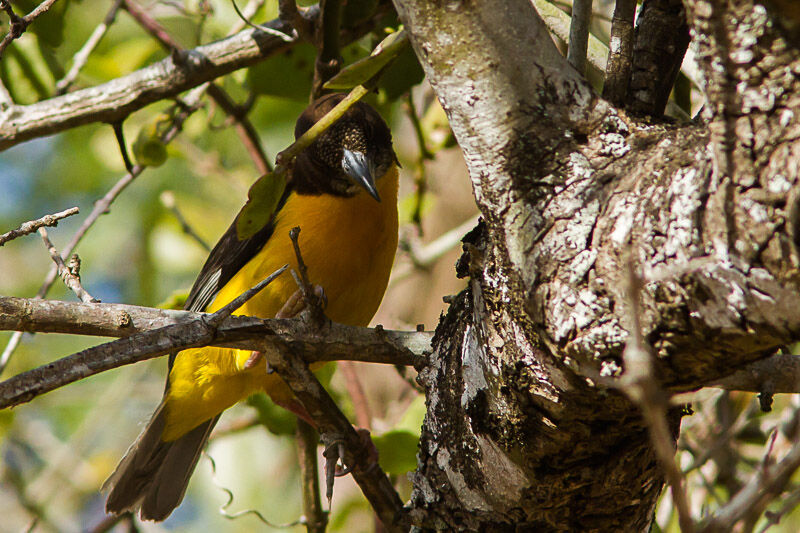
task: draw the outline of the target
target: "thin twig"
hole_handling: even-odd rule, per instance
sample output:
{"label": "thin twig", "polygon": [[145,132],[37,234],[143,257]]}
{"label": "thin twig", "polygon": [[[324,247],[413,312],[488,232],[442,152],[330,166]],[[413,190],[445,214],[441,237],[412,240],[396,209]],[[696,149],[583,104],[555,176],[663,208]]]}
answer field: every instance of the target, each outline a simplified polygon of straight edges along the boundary
{"label": "thin twig", "polygon": [[219,481],[216,474],[216,464],[212,456],[204,451],[203,454],[209,461],[211,468],[211,475],[212,483],[219,489],[226,493],[227,501],[218,508],[219,514],[230,520],[234,520],[247,515],[255,516],[261,522],[268,527],[276,529],[287,529],[304,523],[303,517],[289,523],[278,524],[271,522],[265,518],[261,512],[255,509],[247,509],[233,513],[229,512],[228,509],[233,503],[234,499],[234,493]]}
{"label": "thin twig", "polygon": [[305,524],[308,533],[325,533],[329,515],[323,509],[321,500],[319,478],[317,448],[319,437],[318,433],[310,424],[298,417],[297,422],[296,437],[301,475],[301,483]]}
{"label": "thin twig", "polygon": [[619,380],[619,386],[639,407],[646,422],[656,456],[664,471],[671,490],[673,501],[678,512],[679,522],[682,532],[692,533],[696,527],[692,519],[684,482],[684,477],[675,461],[674,439],[669,428],[667,420],[668,401],[665,393],[654,376],[654,358],[642,335],[641,326],[641,300],[642,280],[637,274],[631,260],[628,264],[628,281],[629,337],[623,352],[625,372]]}
{"label": "thin twig", "polygon": [[402,508],[402,502],[386,474],[364,449],[364,440],[356,431],[310,370],[302,357],[289,350],[269,350],[264,354],[270,367],[275,369],[295,394],[317,426],[324,440],[328,439],[326,452],[343,448],[344,455],[343,459],[358,485],[382,522],[387,531],[403,531],[394,522]]}
{"label": "thin twig", "polygon": [[90,55],[99,43],[115,19],[118,11],[122,4],[123,0],[114,0],[111,7],[103,21],[96,27],[89,38],[73,57],[71,67],[64,77],[56,82],[56,94],[59,95],[66,93],[77,77],[80,71],[86,64]]}
{"label": "thin twig", "polygon": [[0,59],[2,56],[3,52],[10,43],[22,35],[30,24],[37,18],[49,10],[56,0],[46,0],[37,6],[33,11],[22,17],[17,16],[14,12],[10,4],[10,0],[0,0],[0,8],[7,12],[10,18],[9,31],[0,42]]}
{"label": "thin twig", "polygon": [[592,10],[592,0],[573,0],[568,51],[568,62],[582,74],[585,74],[585,67],[587,55],[587,50],[589,34],[589,25],[591,20]]}
{"label": "thin twig", "polygon": [[66,286],[75,293],[80,300],[85,303],[97,303],[100,301],[93,297],[82,287],[80,279],[78,275],[68,268],[58,251],[50,240],[46,229],[43,227],[37,229],[46,247],[57,267],[59,273]]}
{"label": "thin twig", "polygon": [[700,533],[718,533],[732,531],[736,523],[754,512],[759,514],[775,495],[779,495],[790,481],[793,474],[800,466],[800,448],[797,444],[797,434],[789,436],[795,443],[786,456],[778,463],[757,470],[750,479],[729,501],[726,505],[701,524]]}
{"label": "thin twig", "polygon": [[197,234],[187,221],[177,206],[174,194],[170,191],[163,191],[159,197],[162,204],[168,209],[169,209],[180,225],[183,232],[190,237],[209,253],[212,249],[205,240]]}
{"label": "thin twig", "polygon": [[[253,160],[259,173],[263,174],[271,170],[271,166],[261,144],[256,130],[243,111],[237,107],[223,89],[211,82],[207,90],[208,94],[223,111],[234,119],[237,132],[245,148]],[[167,50],[179,59],[185,51],[177,41],[153,18],[134,2],[130,0],[122,0],[126,11],[153,37]]]}
{"label": "thin twig", "polygon": [[36,231],[40,228],[45,226],[50,227],[56,226],[60,220],[79,213],[79,207],[74,207],[57,213],[46,215],[38,219],[26,222],[15,229],[0,235],[0,246],[2,246],[7,242]]}
{"label": "thin twig", "polygon": [[425,170],[425,160],[432,160],[434,156],[427,147],[425,135],[414,105],[412,91],[409,91],[407,95],[406,107],[408,115],[415,132],[418,146],[419,154],[415,164],[414,180],[415,188],[415,203],[412,215],[412,222],[417,226],[420,236],[423,232],[422,225],[422,206],[425,195],[427,191],[427,182]]}
{"label": "thin twig", "polygon": [[245,21],[251,19],[265,3],[266,0],[250,0],[246,6],[240,11],[245,20],[239,20],[232,26],[229,32],[229,35],[241,31],[247,24]]}
{"label": "thin twig", "polygon": [[339,38],[341,21],[341,0],[320,0],[321,16],[318,20],[318,25],[315,38],[318,52],[315,62],[315,66],[311,97],[312,101],[320,97],[323,91],[323,85],[341,70],[343,60],[341,55]]}
{"label": "thin twig", "polygon": [[[141,174],[146,167],[139,165],[135,165],[132,170],[120,179],[115,184],[103,197],[96,201],[93,208],[62,252],[62,259],[69,257],[75,248],[88,231],[101,216],[108,211],[111,205],[127,186]],[[165,144],[170,142],[180,130],[186,118],[195,111],[198,102],[206,86],[201,85],[190,92],[185,99],[180,111],[173,116],[171,125],[160,139]],[[13,334],[0,357],[0,374],[1,376],[22,337],[22,332],[17,331]],[[36,295],[34,299],[41,299],[45,297],[56,278],[58,273],[57,267],[52,267]]]}
{"label": "thin twig", "polygon": [[288,265],[284,265],[272,273],[254,286],[244,292],[220,309],[212,314],[208,322],[215,326],[219,324],[262,290],[270,283],[288,269]]}

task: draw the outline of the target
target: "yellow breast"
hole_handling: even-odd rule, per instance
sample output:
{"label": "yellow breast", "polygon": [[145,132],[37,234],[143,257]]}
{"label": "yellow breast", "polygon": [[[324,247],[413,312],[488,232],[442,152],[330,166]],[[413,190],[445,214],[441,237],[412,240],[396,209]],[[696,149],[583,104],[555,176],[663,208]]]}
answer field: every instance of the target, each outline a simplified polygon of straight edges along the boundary
{"label": "yellow breast", "polygon": [[[326,315],[333,321],[350,325],[367,325],[376,312],[385,292],[396,250],[398,237],[397,199],[398,179],[397,167],[393,166],[377,183],[382,202],[377,202],[365,192],[346,198],[324,195],[314,196],[292,194],[278,214],[274,232],[262,250],[255,256],[222,288],[207,311],[214,312],[285,264],[296,270],[297,262],[289,231],[298,225],[301,229],[299,244],[310,282],[323,288],[327,299]],[[264,362],[251,369],[242,370],[252,352],[220,348],[200,348],[179,352],[170,375],[170,387],[166,401],[167,423],[163,437],[166,441],[173,440],[255,392],[264,388],[271,395],[285,398],[291,394],[277,376],[267,374]],[[298,288],[292,276],[287,271],[234,313],[271,319]]]}

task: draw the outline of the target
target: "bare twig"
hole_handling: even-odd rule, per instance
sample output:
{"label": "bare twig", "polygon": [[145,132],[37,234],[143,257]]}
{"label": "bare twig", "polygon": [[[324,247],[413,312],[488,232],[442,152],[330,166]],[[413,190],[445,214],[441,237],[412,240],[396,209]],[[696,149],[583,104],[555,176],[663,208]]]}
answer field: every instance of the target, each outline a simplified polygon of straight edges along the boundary
{"label": "bare twig", "polygon": [[230,316],[245,303],[257,294],[287,269],[289,265],[284,265],[268,276],[257,284],[235,298],[230,302],[212,314],[209,320],[212,325],[216,326]]}
{"label": "bare twig", "polygon": [[[569,42],[570,22],[570,17],[563,11],[547,0],[532,0],[534,5],[548,28],[549,31],[565,42]],[[591,66],[601,72],[606,71],[608,51],[607,46],[594,36],[589,33],[587,57]]]}
{"label": "bare twig", "polygon": [[23,223],[19,227],[15,229],[0,235],[0,246],[2,246],[7,242],[36,231],[40,228],[45,226],[50,227],[56,226],[60,220],[79,213],[79,207],[74,207],[57,213],[46,215],[41,218]]}
{"label": "bare twig", "polygon": [[671,490],[673,501],[678,512],[680,527],[683,532],[692,533],[695,527],[692,519],[684,484],[684,478],[675,461],[675,453],[674,440],[667,421],[668,400],[665,393],[654,376],[654,358],[641,333],[641,299],[642,279],[636,274],[633,262],[628,262],[628,273],[629,337],[623,355],[625,366],[625,372],[619,381],[620,388],[638,405],[647,424],[655,453],[664,471]]}
{"label": "bare twig", "polygon": [[572,7],[572,16],[571,20],[568,53],[568,60],[581,74],[585,74],[585,67],[587,55],[587,50],[589,34],[589,26],[592,14],[592,0],[574,0]]}
{"label": "bare twig", "polygon": [[[77,245],[102,214],[106,213],[119,194],[137,177],[142,173],[145,167],[141,165],[135,165],[131,171],[119,180],[115,184],[103,197],[96,201],[93,208],[62,252],[62,259],[69,257]],[[180,130],[185,120],[196,108],[197,103],[204,90],[203,85],[189,93],[185,99],[181,110],[173,116],[171,125],[160,139],[165,144],[171,141]],[[1,375],[22,337],[22,332],[16,332],[9,341],[0,358],[0,373]],[[56,278],[58,271],[54,265],[34,298],[41,299],[46,295]]]}
{"label": "bare twig", "polygon": [[90,55],[102,39],[108,29],[114,21],[117,13],[122,4],[122,0],[114,0],[104,20],[95,28],[93,32],[81,48],[73,57],[71,66],[69,70],[62,79],[56,82],[56,94],[59,95],[66,93],[77,77],[80,71],[86,64]]}
{"label": "bare twig", "polygon": [[612,21],[611,35],[609,43],[609,54],[603,90],[603,97],[617,105],[622,105],[625,101],[630,80],[634,33],[634,20],[636,4],[636,0],[617,0]]}
{"label": "bare twig", "polygon": [[[185,63],[178,65],[171,57],[102,85],[77,91],[25,106],[15,105],[0,111],[0,151],[26,140],[63,131],[77,126],[94,122],[112,122],[123,119],[133,112],[155,101],[176,96],[185,90],[199,85],[243,67],[254,64],[286,49],[290,44],[263,31],[248,29],[220,41],[196,48],[185,54]],[[287,27],[278,20],[271,24],[277,29]]]}
{"label": "bare twig", "polygon": [[189,224],[177,206],[174,194],[170,191],[163,191],[159,197],[161,202],[166,208],[170,210],[180,225],[183,232],[194,240],[204,249],[210,253],[211,248],[203,238],[199,236]]}
{"label": "bare twig", "polygon": [[75,293],[80,300],[85,303],[99,303],[99,301],[93,297],[82,287],[79,275],[67,266],[58,251],[50,240],[46,229],[42,226],[38,231],[51,257],[55,263],[59,273],[66,286]]}
{"label": "bare twig", "polygon": [[783,459],[778,463],[758,469],[747,483],[732,497],[728,503],[711,517],[702,523],[700,529],[700,533],[712,533],[732,531],[735,524],[740,520],[755,512],[760,514],[773,497],[781,493],[789,482],[793,474],[800,466],[800,448],[797,444],[797,434],[790,436],[795,441],[794,445]]}
{"label": "bare twig", "polygon": [[0,298],[0,330],[52,332],[124,338],[94,347],[8,379],[0,384],[0,408],[26,402],[39,395],[97,373],[183,349],[210,345],[260,351],[275,351],[275,346],[292,348],[302,352],[308,361],[354,360],[421,367],[430,351],[432,332],[404,332],[347,326],[330,323],[321,332],[296,320],[265,320],[248,317],[229,317],[214,328],[206,314],[114,304],[90,304],[19,298]]}
{"label": "bare twig", "polygon": [[0,0],[0,8],[6,12],[10,20],[9,31],[0,42],[0,59],[2,56],[3,52],[11,42],[22,35],[30,24],[37,18],[49,10],[56,0],[45,0],[32,11],[23,17],[20,17],[14,13],[9,0]]}
{"label": "bare twig", "polygon": [[311,42],[313,39],[314,20],[308,17],[308,10],[302,10],[298,8],[295,0],[278,0],[278,7],[279,19],[293,26],[300,36],[306,41]]}
{"label": "bare twig", "polygon": [[318,21],[315,39],[318,53],[316,57],[311,99],[313,101],[322,95],[324,83],[338,73],[341,68],[343,60],[341,56],[339,39],[341,18],[341,0],[320,0],[321,17]]}
{"label": "bare twig", "polygon": [[[246,6],[240,12],[245,20],[250,20],[265,3],[265,0],[250,0]],[[247,25],[245,21],[239,20],[232,27],[229,34],[232,34],[242,30]]]}
{"label": "bare twig", "polygon": [[327,448],[343,448],[344,455],[343,460],[383,524],[387,531],[403,531],[394,523],[402,507],[402,502],[385,473],[364,449],[364,442],[310,370],[304,360],[293,350],[269,350],[264,353],[268,363],[283,379],[293,391],[318,427],[320,434],[334,440]]}
{"label": "bare twig", "polygon": [[308,533],[325,533],[328,517],[327,513],[323,510],[320,493],[317,450],[319,436],[316,430],[309,424],[298,417],[296,432],[301,478],[305,524]]}
{"label": "bare twig", "polygon": [[479,217],[476,215],[458,226],[448,231],[428,244],[421,246],[409,237],[400,248],[407,252],[411,263],[406,263],[393,269],[390,279],[390,286],[409,277],[418,268],[426,269],[432,265],[448,252],[458,246],[465,234],[478,223]]}

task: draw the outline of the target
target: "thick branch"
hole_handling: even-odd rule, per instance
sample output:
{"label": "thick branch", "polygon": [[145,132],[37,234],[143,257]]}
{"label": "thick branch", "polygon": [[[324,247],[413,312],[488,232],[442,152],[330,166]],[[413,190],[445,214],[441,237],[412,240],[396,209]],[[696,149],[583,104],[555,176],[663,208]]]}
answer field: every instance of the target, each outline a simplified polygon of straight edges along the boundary
{"label": "thick branch", "polygon": [[183,349],[210,345],[264,351],[279,345],[303,354],[307,361],[326,361],[347,359],[405,365],[421,365],[430,349],[431,333],[402,332],[346,326],[332,323],[320,330],[307,330],[302,323],[292,320],[264,320],[248,317],[229,317],[215,327],[209,324],[205,314],[185,311],[172,311],[117,304],[86,304],[34,299],[2,298],[0,302],[0,329],[126,337],[91,348],[36,369],[20,374],[0,383],[0,408],[26,402],[38,395],[97,373]]}
{"label": "thick branch", "polygon": [[690,40],[689,30],[683,5],[681,0],[646,0],[642,5],[636,27],[629,87],[627,95],[627,108],[636,113],[659,116],[663,114],[671,91],[681,67],[682,62]]}

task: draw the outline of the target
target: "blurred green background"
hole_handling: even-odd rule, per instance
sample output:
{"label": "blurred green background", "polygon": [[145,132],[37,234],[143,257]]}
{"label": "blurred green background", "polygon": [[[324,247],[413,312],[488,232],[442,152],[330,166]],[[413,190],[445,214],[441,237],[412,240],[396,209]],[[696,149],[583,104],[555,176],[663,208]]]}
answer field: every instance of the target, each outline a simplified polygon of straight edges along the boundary
{"label": "blurred green background", "polygon": [[[208,244],[216,242],[245,201],[248,189],[259,173],[226,114],[205,97],[204,106],[187,120],[181,134],[166,147],[168,158],[161,167],[146,169],[119,197],[78,245],[84,288],[101,301],[156,306],[188,291],[208,252],[184,231],[175,215],[162,200],[166,191],[194,231]],[[166,360],[160,359],[101,374],[38,398],[24,406],[0,412],[0,531],[89,531],[104,522],[103,497],[97,490],[142,428],[162,394]],[[303,513],[292,416],[256,397],[249,405],[240,405],[227,412],[208,451],[216,462],[216,481],[208,458],[201,459],[183,504],[164,524],[138,524],[142,531],[230,531],[271,530],[251,514],[229,521],[218,510],[228,499],[220,485],[235,494],[229,513],[255,508],[273,523],[295,522]],[[0,154],[0,233],[42,215],[78,205],[82,212],[49,230],[51,240],[61,250],[99,199],[126,173],[111,125],[95,124],[18,145]],[[452,145],[439,151],[437,161],[421,162],[417,140],[408,113],[406,93],[423,77],[410,49],[383,78],[379,91],[368,98],[391,124],[403,170],[401,192],[404,242],[420,247],[475,216],[476,211],[460,153]],[[0,62],[0,78],[16,103],[30,103],[54,96],[55,84],[72,63],[72,57],[106,15],[112,3],[98,0],[61,0],[8,49]],[[240,71],[217,81],[238,104],[256,98],[249,115],[270,161],[293,140],[294,121],[308,102],[315,50],[304,44],[248,70]],[[409,380],[392,367],[354,365],[369,403],[369,423],[383,460],[405,499],[411,489],[404,472],[412,469],[424,402]],[[399,276],[395,278],[375,321],[389,328],[410,329],[423,322],[430,330],[446,307],[441,298],[464,287],[452,272],[458,246],[452,245],[444,256],[423,269],[413,268],[406,254],[398,254]],[[122,10],[78,76],[74,88],[98,85],[166,57],[166,52]],[[222,38],[239,23],[229,1],[143,2],[144,9],[187,48]],[[52,263],[38,235],[34,234],[10,242],[0,249],[0,295],[34,296]],[[99,339],[62,335],[26,335],[1,377],[7,377],[103,341]],[[375,518],[350,477],[337,479],[329,531],[370,531]],[[420,114],[430,112],[425,126],[431,147],[449,133],[429,89],[418,85],[414,98]],[[139,133],[161,120],[173,103],[161,101],[133,114],[123,124],[129,151]],[[342,50],[346,64],[365,56],[396,22],[391,15],[371,34]],[[322,370],[345,413],[356,421],[347,381],[333,364]],[[276,17],[277,1],[269,0],[251,18],[256,23]],[[424,203],[416,197],[414,180],[423,172],[431,179]],[[58,279],[47,297],[76,300]],[[425,214],[421,229],[410,222],[418,203]],[[21,14],[36,6],[19,2],[14,6]],[[11,334],[0,333],[0,345],[4,348]]]}
{"label": "blurred green background", "polygon": [[[101,301],[157,306],[186,294],[208,252],[184,230],[164,199],[171,199],[201,240],[213,245],[239,210],[258,172],[226,114],[206,98],[166,149],[166,163],[146,170],[120,196],[78,245],[84,287]],[[100,374],[0,413],[0,531],[93,531],[105,520],[99,488],[143,426],[162,395],[166,360],[155,360]],[[453,265],[460,252],[456,238],[431,260],[419,265],[427,246],[455,228],[460,236],[475,222],[476,210],[464,163],[444,117],[410,50],[406,51],[383,76],[378,91],[368,97],[390,123],[401,165],[401,244],[389,290],[373,323],[396,329],[434,328],[446,305],[441,298],[463,289],[464,282],[455,278]],[[226,411],[208,451],[217,463],[214,478],[209,459],[201,459],[183,504],[164,524],[136,524],[141,531],[272,531],[251,514],[231,520],[219,514],[229,488],[235,497],[227,512],[255,509],[273,523],[293,523],[303,514],[292,417],[260,397]],[[61,250],[99,199],[126,173],[111,125],[97,124],[21,144],[0,154],[0,233],[46,214],[77,206],[82,214],[62,221],[49,235]],[[696,513],[716,509],[747,480],[757,466],[770,430],[795,408],[796,398],[778,397],[772,414],[759,413],[754,395],[706,391],[693,403],[695,414],[685,417],[678,458],[689,473],[691,504]],[[108,0],[61,0],[7,49],[0,63],[0,78],[15,102],[25,104],[52,97],[73,58],[112,6]],[[249,117],[270,160],[291,143],[294,121],[308,101],[314,53],[308,44],[217,81],[237,104],[255,98]],[[412,470],[424,401],[413,385],[413,375],[388,366],[353,364],[370,409],[366,416],[382,458],[403,499],[411,493],[405,472]],[[74,82],[74,89],[99,85],[166,57],[166,52],[122,10]],[[165,0],[141,5],[186,48],[220,39],[241,24],[229,2],[221,0]],[[0,247],[0,294],[27,297],[35,295],[52,263],[39,237],[31,234]],[[0,378],[5,378],[103,341],[75,336],[39,334],[25,336]],[[350,477],[337,479],[329,531],[372,531],[375,519]],[[354,382],[341,367],[329,364],[321,374],[340,405],[355,423],[357,415],[350,393]],[[129,150],[141,131],[154,127],[173,103],[160,102],[134,113],[123,124]],[[376,26],[376,30],[342,51],[346,64],[365,56],[398,22],[389,14]],[[668,493],[658,506],[658,530],[679,531]],[[601,0],[592,32],[606,43],[612,2]],[[349,0],[345,21],[361,18],[376,2]],[[259,23],[276,17],[277,0],[266,0],[251,19]],[[783,516],[777,531],[800,531],[797,512]],[[47,297],[76,300],[59,280]],[[28,0],[13,3],[18,13],[31,11],[35,4]],[[791,444],[777,438],[774,451],[777,456]],[[688,88],[689,102],[703,102],[697,90]],[[12,335],[0,332],[0,349]],[[568,12],[571,2],[555,2]]]}

